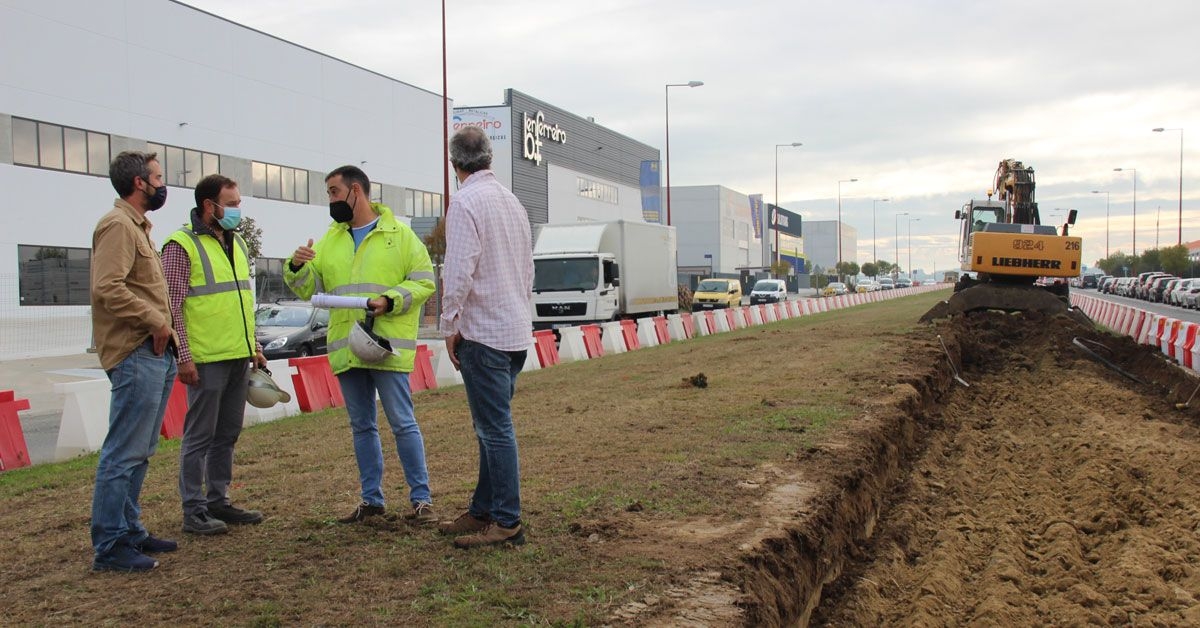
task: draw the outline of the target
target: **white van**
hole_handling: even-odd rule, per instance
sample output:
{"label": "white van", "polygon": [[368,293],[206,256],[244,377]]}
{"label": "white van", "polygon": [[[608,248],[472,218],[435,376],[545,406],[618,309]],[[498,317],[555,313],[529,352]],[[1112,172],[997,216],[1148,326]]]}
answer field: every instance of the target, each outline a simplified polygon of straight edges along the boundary
{"label": "white van", "polygon": [[787,301],[787,291],[786,284],[783,280],[773,279],[761,279],[754,285],[750,294],[750,304],[771,303]]}

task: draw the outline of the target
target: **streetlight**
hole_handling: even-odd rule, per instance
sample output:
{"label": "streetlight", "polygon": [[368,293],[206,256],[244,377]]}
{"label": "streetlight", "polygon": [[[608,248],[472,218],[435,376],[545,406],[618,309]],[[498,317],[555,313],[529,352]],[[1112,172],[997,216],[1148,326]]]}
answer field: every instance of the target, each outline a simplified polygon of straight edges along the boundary
{"label": "streetlight", "polygon": [[911,244],[911,223],[921,220],[919,218],[908,218],[908,262],[909,260],[908,268],[908,272],[910,279],[913,277],[913,270],[911,258],[912,249]]}
{"label": "streetlight", "polygon": [[1105,258],[1109,259],[1109,219],[1110,197],[1110,192],[1108,191],[1093,190],[1091,193],[1096,194],[1102,193],[1106,195],[1106,251]]}
{"label": "streetlight", "polygon": [[894,274],[898,272],[899,265],[898,244],[898,220],[900,216],[908,216],[909,212],[895,213],[895,234],[894,243],[895,249],[896,269],[894,269]]}
{"label": "streetlight", "polygon": [[665,140],[666,158],[666,179],[667,201],[667,226],[671,225],[671,206],[670,183],[670,161],[669,138],[669,88],[674,87],[687,87],[691,88],[701,86],[705,83],[693,80],[685,83],[666,84],[664,89],[665,99],[665,126],[666,136]]}
{"label": "streetlight", "polygon": [[841,230],[842,226],[841,205],[841,183],[857,182],[856,177],[844,180],[838,180],[838,201],[837,246],[838,258],[837,260],[838,268],[837,268],[839,279],[841,278],[842,250],[842,234]]}
{"label": "streetlight", "polygon": [[872,199],[872,206],[873,228],[873,246],[872,263],[878,264],[878,258],[876,249],[877,245],[876,240],[877,240],[876,217],[876,202],[889,202],[890,198],[885,198],[883,199]]}
{"label": "streetlight", "polygon": [[[775,144],[775,213],[777,214],[779,210],[778,183],[778,168],[779,148],[784,147],[799,147],[803,144],[799,142],[795,142],[788,144]],[[779,243],[779,235],[777,215],[774,215],[772,220],[775,233],[775,256],[774,260],[777,264],[780,260]]]}
{"label": "streetlight", "polygon": [[1133,240],[1132,245],[1133,257],[1136,261],[1137,256],[1136,245],[1136,195],[1137,185],[1136,168],[1114,168],[1114,172],[1119,172],[1128,171],[1133,173],[1133,228],[1132,232]]}
{"label": "streetlight", "polygon": [[1184,132],[1183,128],[1160,128],[1151,129],[1154,132],[1179,131],[1180,137],[1179,182],[1179,227],[1177,245],[1182,245],[1182,193],[1183,171],[1183,154]]}

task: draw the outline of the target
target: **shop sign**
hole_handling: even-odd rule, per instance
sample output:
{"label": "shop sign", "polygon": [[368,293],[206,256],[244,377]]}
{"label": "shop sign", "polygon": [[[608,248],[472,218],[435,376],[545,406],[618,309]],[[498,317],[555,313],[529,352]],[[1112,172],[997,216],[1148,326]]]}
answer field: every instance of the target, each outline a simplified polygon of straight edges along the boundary
{"label": "shop sign", "polygon": [[541,149],[543,145],[543,140],[547,140],[565,144],[567,135],[566,131],[557,124],[549,125],[545,123],[543,111],[539,111],[531,118],[527,112],[523,112],[523,157],[540,165],[542,160]]}

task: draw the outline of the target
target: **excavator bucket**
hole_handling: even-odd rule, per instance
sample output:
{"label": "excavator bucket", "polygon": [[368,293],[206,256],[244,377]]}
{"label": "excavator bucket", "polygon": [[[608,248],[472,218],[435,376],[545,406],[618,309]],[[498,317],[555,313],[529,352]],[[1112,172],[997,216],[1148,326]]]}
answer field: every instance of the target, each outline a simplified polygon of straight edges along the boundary
{"label": "excavator bucket", "polygon": [[1094,324],[1082,311],[1071,307],[1067,299],[1039,286],[986,282],[976,284],[956,292],[947,300],[937,304],[920,318],[921,323],[982,310],[996,310],[1010,312],[1038,312],[1050,316],[1060,314],[1065,315],[1088,325]]}

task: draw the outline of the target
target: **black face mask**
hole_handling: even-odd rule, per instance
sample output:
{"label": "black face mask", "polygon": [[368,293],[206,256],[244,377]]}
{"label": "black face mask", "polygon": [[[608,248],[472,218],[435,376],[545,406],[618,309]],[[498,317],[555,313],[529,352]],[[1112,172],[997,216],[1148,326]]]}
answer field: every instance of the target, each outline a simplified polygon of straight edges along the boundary
{"label": "black face mask", "polygon": [[353,206],[345,200],[339,200],[329,203],[330,213],[331,219],[339,223],[347,223],[352,220],[354,213]]}
{"label": "black face mask", "polygon": [[155,191],[152,195],[148,195],[148,211],[155,211],[164,206],[167,198],[167,186],[164,185],[155,189]]}

